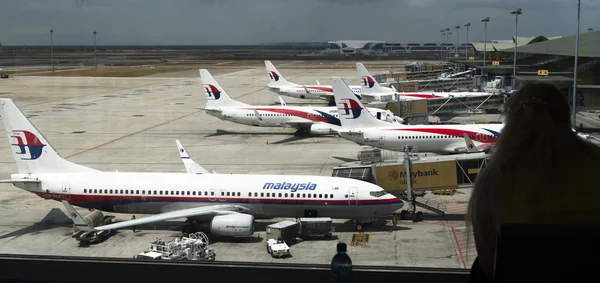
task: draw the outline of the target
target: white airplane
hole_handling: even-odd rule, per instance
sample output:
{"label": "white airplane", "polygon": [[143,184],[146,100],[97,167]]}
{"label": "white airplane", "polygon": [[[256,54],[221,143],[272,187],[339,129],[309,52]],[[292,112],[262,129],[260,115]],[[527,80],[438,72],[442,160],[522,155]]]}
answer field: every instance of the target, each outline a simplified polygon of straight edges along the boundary
{"label": "white airplane", "polygon": [[333,78],[332,83],[342,127],[338,132],[340,136],[356,143],[396,151],[403,151],[406,146],[412,146],[423,152],[433,152],[445,154],[487,151],[497,141],[504,124],[480,124],[458,125],[393,125],[379,121],[368,115],[364,115],[364,105],[352,95],[351,91],[341,78]]}
{"label": "white airplane", "polygon": [[298,175],[164,173],[140,172],[105,172],[73,163],[61,157],[11,99],[0,98],[0,113],[18,171],[7,180],[0,180],[0,183],[8,183],[46,199],[66,202],[68,207],[72,205],[109,212],[136,214],[154,214],[146,217],[95,227],[89,226],[78,214],[71,211],[69,215],[79,229],[87,231],[99,230],[110,230],[179,218],[208,223],[212,234],[218,236],[247,236],[253,234],[255,217],[260,218],[319,216],[355,220],[357,230],[362,230],[362,225],[380,216],[389,215],[403,206],[403,201],[371,183],[348,178]]}
{"label": "white airplane", "polygon": [[[270,61],[266,60],[265,64],[269,80],[268,85],[269,90],[275,93],[301,99],[324,99],[329,101],[329,106],[334,106],[334,98],[332,89],[330,85],[322,85],[317,81],[318,85],[308,85],[298,84],[288,81],[284,77]],[[350,86],[356,97],[362,100],[362,86],[358,85]]]}
{"label": "white airplane", "polygon": [[380,85],[362,63],[357,63],[356,65],[359,76],[363,81],[365,85],[362,92],[363,102],[378,101],[386,101],[395,100],[397,96],[402,101],[406,101],[424,99],[446,99],[456,97],[489,97],[492,93],[484,92],[399,92],[394,88],[384,87]]}
{"label": "white airplane", "polygon": [[[289,106],[279,97],[282,106],[255,106],[246,104],[232,99],[207,69],[199,69],[200,75],[206,94],[207,103],[204,109],[206,113],[219,119],[245,125],[263,127],[283,127],[296,128],[299,134],[323,135],[328,134],[337,134],[336,130],[341,126],[336,107],[323,107]],[[399,124],[404,121],[396,116],[389,110],[374,108],[368,108],[369,112],[375,117],[383,122]]]}

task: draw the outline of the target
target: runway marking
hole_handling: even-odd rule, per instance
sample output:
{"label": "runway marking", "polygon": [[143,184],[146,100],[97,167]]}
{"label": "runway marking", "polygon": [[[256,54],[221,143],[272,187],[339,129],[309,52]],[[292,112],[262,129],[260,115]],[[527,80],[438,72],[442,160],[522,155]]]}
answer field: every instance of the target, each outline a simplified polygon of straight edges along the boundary
{"label": "runway marking", "polygon": [[65,157],[65,158],[69,158],[89,151],[103,146],[123,139],[143,132],[157,127],[162,126],[181,119],[185,118],[194,114],[196,114],[202,111],[203,110],[199,110],[193,112],[165,122],[146,128],[126,135],[106,142],[101,144],[70,155]]}

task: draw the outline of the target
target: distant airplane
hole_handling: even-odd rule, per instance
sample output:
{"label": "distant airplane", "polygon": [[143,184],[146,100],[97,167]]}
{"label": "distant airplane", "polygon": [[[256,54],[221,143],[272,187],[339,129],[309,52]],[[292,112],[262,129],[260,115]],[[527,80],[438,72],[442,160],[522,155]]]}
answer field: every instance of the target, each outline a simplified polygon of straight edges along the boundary
{"label": "distant airplane", "polygon": [[365,87],[361,93],[363,98],[360,102],[381,101],[385,101],[396,100],[396,97],[399,97],[401,101],[405,101],[425,99],[435,99],[459,97],[489,97],[492,93],[484,92],[429,92],[425,91],[421,92],[399,92],[394,88],[383,87],[378,83],[362,63],[356,63],[358,74],[360,78],[364,81]]}
{"label": "distant airplane", "polygon": [[[324,99],[329,101],[329,106],[335,106],[334,101],[333,93],[331,85],[322,85],[317,81],[318,85],[308,85],[298,84],[288,81],[268,59],[265,63],[269,81],[268,84],[269,90],[278,94],[303,99]],[[359,84],[358,86],[350,86],[356,97],[362,100],[362,88]]]}
{"label": "distant airplane", "polygon": [[[379,216],[389,215],[403,206],[403,201],[371,183],[349,178],[302,175],[231,174],[154,173],[150,172],[104,172],[71,162],[61,157],[12,100],[7,98],[0,98],[0,114],[18,170],[17,174],[12,174],[8,180],[0,180],[0,183],[11,183],[15,186],[44,198],[62,202],[76,227],[85,231],[110,230],[187,217],[188,223],[207,222],[213,235],[235,237],[253,235],[255,217],[265,218],[288,217],[312,217],[319,216],[355,220],[356,230],[363,230],[362,225],[370,223]],[[92,228],[71,205],[109,212],[153,215]]]}
{"label": "distant airplane", "polygon": [[421,152],[433,152],[447,154],[488,151],[495,142],[499,136],[504,124],[480,124],[458,125],[393,125],[376,120],[370,115],[364,115],[364,105],[354,97],[351,90],[341,78],[333,78],[332,83],[342,127],[338,132],[340,136],[356,143],[396,151],[403,151],[406,145],[413,146]]}
{"label": "distant airplane", "polygon": [[[200,76],[206,92],[206,97],[207,101],[204,109],[208,114],[223,120],[245,125],[263,127],[283,127],[296,128],[299,135],[317,135],[336,134],[340,124],[336,107],[289,106],[280,98],[281,106],[255,106],[246,104],[232,99],[207,69],[200,69]],[[369,108],[368,111],[375,117],[385,123],[390,123],[399,124],[403,122],[401,118],[394,115],[392,111],[376,108]]]}

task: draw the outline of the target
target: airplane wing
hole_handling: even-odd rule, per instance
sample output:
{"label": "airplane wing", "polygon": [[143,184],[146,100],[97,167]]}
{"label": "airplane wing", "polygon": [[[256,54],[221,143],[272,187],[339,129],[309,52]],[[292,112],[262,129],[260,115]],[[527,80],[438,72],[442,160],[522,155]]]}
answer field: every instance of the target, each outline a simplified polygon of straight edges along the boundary
{"label": "airplane wing", "polygon": [[0,180],[0,183],[41,183],[41,181],[39,180],[27,179],[17,180],[13,180],[9,179],[7,180]]}
{"label": "airplane wing", "polygon": [[210,174],[210,172],[194,161],[180,142],[181,141],[177,140],[176,141],[182,162],[183,162],[187,172],[191,174]]}
{"label": "airplane wing", "polygon": [[168,212],[153,215],[136,219],[119,222],[111,224],[94,227],[85,222],[79,213],[67,201],[63,200],[62,202],[67,211],[66,215],[73,220],[75,226],[79,229],[86,231],[95,231],[110,230],[139,225],[158,222],[173,219],[202,216],[223,215],[247,212],[250,210],[245,207],[237,205],[218,205],[204,206]]}

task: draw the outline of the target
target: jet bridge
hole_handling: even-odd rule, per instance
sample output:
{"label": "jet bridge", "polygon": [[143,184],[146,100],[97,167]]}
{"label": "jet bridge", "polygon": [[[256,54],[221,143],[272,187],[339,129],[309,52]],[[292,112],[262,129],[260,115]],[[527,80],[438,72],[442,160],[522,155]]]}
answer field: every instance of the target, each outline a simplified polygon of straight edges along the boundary
{"label": "jet bridge", "polygon": [[503,94],[497,92],[495,93],[490,93],[486,96],[470,97],[456,97],[432,99],[428,99],[427,104],[427,111],[429,115],[449,114],[458,112],[479,113],[485,111],[492,111],[496,112],[504,103],[505,98]]}
{"label": "jet bridge", "polygon": [[[478,153],[447,155],[425,156],[416,153],[416,147],[409,152],[410,170],[406,170],[406,154],[398,153],[395,158],[384,159],[383,161],[375,161],[371,164],[366,164],[362,161],[345,164],[333,168],[332,176],[356,179],[373,183],[383,188],[387,191],[407,201],[412,201],[414,205],[421,207],[443,216],[445,212],[445,206],[437,201],[424,197],[425,192],[440,189],[452,189],[472,187],[479,172],[487,164],[488,156],[484,153]],[[393,153],[384,156],[393,157]]]}

